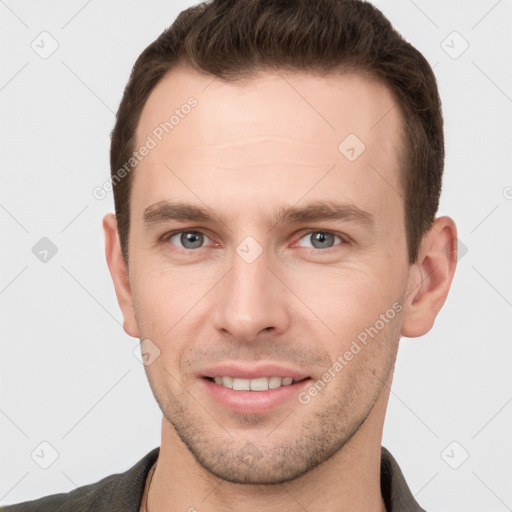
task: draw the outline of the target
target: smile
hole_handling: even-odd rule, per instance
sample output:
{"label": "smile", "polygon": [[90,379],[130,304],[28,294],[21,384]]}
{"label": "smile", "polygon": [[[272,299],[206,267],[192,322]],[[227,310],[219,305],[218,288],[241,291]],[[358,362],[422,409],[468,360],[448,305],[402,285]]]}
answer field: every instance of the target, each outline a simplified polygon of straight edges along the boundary
{"label": "smile", "polygon": [[238,378],[227,376],[216,376],[209,379],[217,384],[226,388],[232,389],[236,391],[266,391],[270,389],[276,389],[285,386],[289,386],[304,379],[295,380],[290,377],[280,377],[276,376],[268,377],[262,377],[250,379],[242,378]]}

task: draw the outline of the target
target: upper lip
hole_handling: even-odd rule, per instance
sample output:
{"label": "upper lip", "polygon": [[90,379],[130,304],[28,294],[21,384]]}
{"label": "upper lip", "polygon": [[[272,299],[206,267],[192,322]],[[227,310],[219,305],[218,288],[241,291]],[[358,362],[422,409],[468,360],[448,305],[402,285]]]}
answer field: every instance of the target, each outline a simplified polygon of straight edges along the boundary
{"label": "upper lip", "polygon": [[236,378],[253,379],[264,377],[288,377],[292,378],[296,381],[309,377],[308,375],[295,369],[276,364],[268,363],[264,364],[246,363],[238,363],[230,362],[209,367],[200,372],[202,377],[219,377],[228,376]]}

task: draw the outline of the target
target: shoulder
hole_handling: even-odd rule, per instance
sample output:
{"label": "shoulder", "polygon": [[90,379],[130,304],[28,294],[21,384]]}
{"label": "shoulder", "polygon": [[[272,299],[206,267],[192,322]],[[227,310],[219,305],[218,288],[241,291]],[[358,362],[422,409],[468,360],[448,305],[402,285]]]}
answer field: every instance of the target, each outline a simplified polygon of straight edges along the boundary
{"label": "shoulder", "polygon": [[140,460],[126,472],[110,475],[94,483],[80,487],[70,492],[50,495],[34,500],[7,506],[0,506],[0,512],[64,512],[109,511],[138,512],[139,510],[147,474],[158,457],[159,448],[155,448]]}
{"label": "shoulder", "polygon": [[388,512],[426,512],[416,500],[410,490],[404,476],[398,463],[389,451],[385,447],[381,447],[381,492]]}
{"label": "shoulder", "polygon": [[60,493],[47,496],[37,499],[3,507],[0,507],[0,512],[16,512],[57,511],[62,512],[70,510],[81,511],[92,510],[92,507],[103,506],[109,502],[109,498],[119,481],[121,474],[115,474],[107,477],[95,483],[83,486],[67,493]]}

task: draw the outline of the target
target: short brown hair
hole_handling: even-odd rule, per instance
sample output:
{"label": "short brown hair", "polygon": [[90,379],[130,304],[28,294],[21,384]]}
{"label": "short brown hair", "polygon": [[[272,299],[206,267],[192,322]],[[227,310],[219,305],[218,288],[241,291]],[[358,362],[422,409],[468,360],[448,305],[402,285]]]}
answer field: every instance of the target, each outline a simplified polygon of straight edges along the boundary
{"label": "short brown hair", "polygon": [[441,190],[444,161],[443,119],[436,80],[432,69],[420,52],[402,38],[387,19],[377,8],[361,0],[212,0],[182,11],[173,24],[142,52],[135,63],[121,101],[111,139],[111,173],[119,235],[124,259],[128,262],[128,235],[130,223],[130,196],[132,173],[124,171],[121,181],[116,173],[131,159],[135,146],[136,130],[142,110],[151,92],[164,75],[179,64],[184,64],[201,73],[205,73],[230,82],[254,76],[259,72],[284,69],[311,72],[320,74],[353,71],[378,80],[390,89],[400,109],[403,127],[400,182],[403,191],[409,264],[416,262],[421,241],[435,219]]}

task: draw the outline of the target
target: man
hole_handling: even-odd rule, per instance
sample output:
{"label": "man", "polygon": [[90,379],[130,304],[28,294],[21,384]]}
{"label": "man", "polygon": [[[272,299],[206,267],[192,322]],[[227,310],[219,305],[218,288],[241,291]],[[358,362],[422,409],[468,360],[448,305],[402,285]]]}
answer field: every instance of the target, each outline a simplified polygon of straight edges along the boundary
{"label": "man", "polygon": [[442,115],[434,73],[420,53],[402,39],[378,10],[362,1],[215,0],[182,12],[174,24],[139,56],[123,96],[112,137],[111,166],[116,212],[104,217],[106,254],[127,333],[140,339],[150,386],[163,413],[161,444],[128,471],[74,491],[10,507],[4,510],[243,511],[420,511],[395,460],[380,442],[400,336],[417,337],[429,332],[447,296],[456,266],[456,228],[452,218],[435,216],[440,195],[444,156]]}

